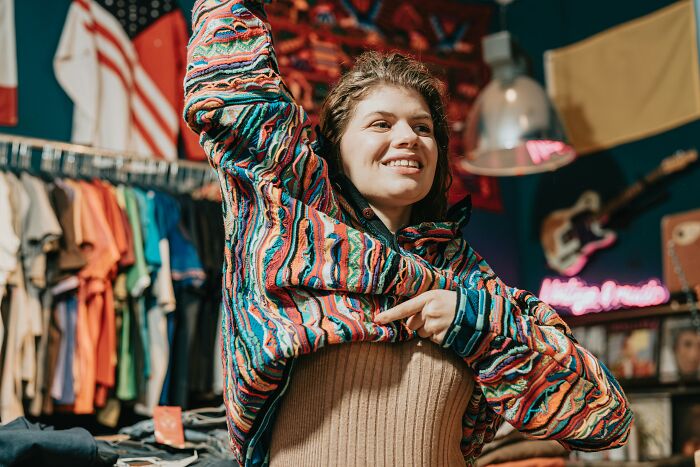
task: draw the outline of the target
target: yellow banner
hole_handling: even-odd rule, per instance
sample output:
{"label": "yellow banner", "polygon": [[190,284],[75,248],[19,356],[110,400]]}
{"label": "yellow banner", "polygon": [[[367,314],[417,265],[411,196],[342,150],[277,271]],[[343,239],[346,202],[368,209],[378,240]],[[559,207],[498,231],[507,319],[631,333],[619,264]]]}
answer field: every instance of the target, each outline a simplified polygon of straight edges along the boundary
{"label": "yellow banner", "polygon": [[546,52],[544,59],[548,92],[561,116],[571,142],[580,154],[588,153],[654,135],[700,118],[700,69],[696,36],[696,21],[692,0],[676,3],[643,17],[610,29],[575,44]]}

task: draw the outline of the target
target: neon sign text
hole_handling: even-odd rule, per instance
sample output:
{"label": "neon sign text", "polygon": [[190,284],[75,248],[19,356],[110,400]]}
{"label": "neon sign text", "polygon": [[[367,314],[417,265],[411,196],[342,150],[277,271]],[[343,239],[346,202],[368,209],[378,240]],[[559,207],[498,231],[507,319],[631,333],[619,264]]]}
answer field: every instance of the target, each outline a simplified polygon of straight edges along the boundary
{"label": "neon sign text", "polygon": [[574,315],[580,315],[590,313],[630,307],[640,307],[657,305],[667,302],[670,296],[668,290],[656,279],[652,279],[641,285],[622,285],[610,280],[605,282],[600,286],[588,285],[583,281],[577,278],[572,278],[565,280],[548,278],[543,281],[540,291],[539,298],[543,301],[554,307],[568,308]]}

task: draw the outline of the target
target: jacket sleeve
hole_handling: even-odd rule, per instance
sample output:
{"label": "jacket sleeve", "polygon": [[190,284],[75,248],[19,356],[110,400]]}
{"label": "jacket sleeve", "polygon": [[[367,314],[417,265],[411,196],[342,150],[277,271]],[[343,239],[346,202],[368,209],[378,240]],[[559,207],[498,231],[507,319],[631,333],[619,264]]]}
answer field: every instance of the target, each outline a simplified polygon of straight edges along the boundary
{"label": "jacket sleeve", "polygon": [[307,114],[295,101],[280,76],[272,42],[272,37],[261,2],[249,0],[197,0],[193,10],[193,32],[188,45],[188,62],[184,85],[185,91],[185,118],[188,124],[200,137],[200,142],[214,167],[246,171],[258,180],[283,188],[294,197],[327,212],[330,208],[327,204],[333,201],[326,162],[312,151],[309,143],[310,125]]}
{"label": "jacket sleeve", "polygon": [[[373,237],[337,221],[338,205],[329,180],[327,163],[311,149],[307,133],[309,126],[307,115],[296,103],[280,77],[269,28],[261,2],[248,0],[197,0],[193,10],[193,34],[188,45],[188,62],[185,80],[185,117],[190,127],[200,134],[200,140],[213,166],[222,168],[229,176],[223,186],[227,223],[243,230],[246,223],[257,226],[254,233],[246,232],[241,235],[256,236],[257,251],[265,254],[263,277],[266,290],[303,287],[310,289],[411,296],[433,288],[454,288],[452,273],[440,271],[417,259],[395,252]],[[247,219],[240,210],[235,219],[231,218],[236,199],[248,196],[256,198],[247,205]]]}
{"label": "jacket sleeve", "polygon": [[556,439],[568,449],[597,450],[621,446],[626,442],[633,416],[623,391],[608,369],[589,352],[578,344],[568,327],[552,308],[529,292],[507,287],[476,252],[469,247],[468,253],[470,268],[467,282],[457,287],[458,300],[455,318],[447,333],[443,346],[451,348],[471,366],[490,408],[519,430],[534,438]]}

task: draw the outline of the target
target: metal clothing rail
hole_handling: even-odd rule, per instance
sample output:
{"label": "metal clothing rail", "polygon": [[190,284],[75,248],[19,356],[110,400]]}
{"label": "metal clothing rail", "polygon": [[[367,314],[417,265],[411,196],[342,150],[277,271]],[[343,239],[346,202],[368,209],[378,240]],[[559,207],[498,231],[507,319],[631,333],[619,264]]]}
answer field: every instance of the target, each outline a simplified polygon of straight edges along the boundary
{"label": "metal clothing rail", "polygon": [[56,141],[10,135],[0,133],[0,168],[20,170],[52,176],[64,176],[74,178],[99,178],[118,183],[141,185],[178,193],[190,193],[217,180],[216,172],[206,163],[177,160],[173,161],[149,158],[132,153],[115,151]]}

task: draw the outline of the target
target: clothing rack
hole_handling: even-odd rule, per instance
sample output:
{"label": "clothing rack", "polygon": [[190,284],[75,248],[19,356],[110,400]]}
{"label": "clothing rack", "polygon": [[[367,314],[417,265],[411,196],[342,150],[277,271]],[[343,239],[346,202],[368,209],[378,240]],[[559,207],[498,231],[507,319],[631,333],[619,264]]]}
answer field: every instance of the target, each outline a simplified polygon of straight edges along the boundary
{"label": "clothing rack", "polygon": [[190,193],[217,180],[216,172],[206,163],[178,160],[171,161],[162,159],[148,158],[134,153],[122,152],[63,142],[4,134],[0,134],[0,169],[21,170],[52,176],[65,176],[73,178],[99,178],[118,183],[140,185],[177,193]]}

